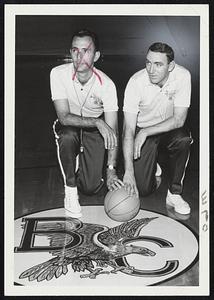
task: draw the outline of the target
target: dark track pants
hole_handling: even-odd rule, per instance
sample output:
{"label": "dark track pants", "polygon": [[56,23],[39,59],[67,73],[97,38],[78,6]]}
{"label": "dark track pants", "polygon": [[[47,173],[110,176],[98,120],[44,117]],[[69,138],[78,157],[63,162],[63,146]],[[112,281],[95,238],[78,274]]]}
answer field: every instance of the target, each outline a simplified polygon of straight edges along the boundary
{"label": "dark track pants", "polygon": [[[146,141],[141,150],[141,154],[140,158],[134,161],[134,167],[136,182],[139,191],[141,195],[147,195],[153,192],[156,188],[156,181],[155,177],[157,161],[158,153],[160,146],[164,148],[168,155],[168,160],[167,165],[169,177],[168,184],[169,190],[174,194],[181,194],[183,189],[183,180],[185,175],[185,171],[189,158],[190,150],[190,146],[192,142],[192,139],[189,132],[183,128],[179,128],[159,135],[147,137]],[[138,132],[139,128],[135,131]]]}
{"label": "dark track pants", "polygon": [[[91,194],[96,193],[103,184],[103,166],[104,162],[105,152],[104,142],[102,137],[98,130],[94,128],[88,129],[83,129],[82,139],[84,148],[83,152],[80,153],[80,129],[70,126],[63,126],[57,121],[53,124],[53,128],[55,135],[59,162],[64,180],[64,184],[68,186],[73,187],[77,186],[84,194]],[[77,173],[75,173],[76,163],[76,157],[79,153],[79,168]]]}

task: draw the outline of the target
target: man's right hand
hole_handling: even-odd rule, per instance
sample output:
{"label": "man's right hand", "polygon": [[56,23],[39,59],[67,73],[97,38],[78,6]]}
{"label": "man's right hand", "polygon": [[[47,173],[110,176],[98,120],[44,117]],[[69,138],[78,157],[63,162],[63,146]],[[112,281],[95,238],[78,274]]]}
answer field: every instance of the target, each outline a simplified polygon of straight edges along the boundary
{"label": "man's right hand", "polygon": [[125,189],[131,197],[132,196],[135,194],[136,194],[138,198],[139,196],[139,194],[136,184],[134,173],[126,171],[123,178],[123,181]]}
{"label": "man's right hand", "polygon": [[113,129],[106,123],[101,119],[97,119],[96,124],[97,128],[102,136],[104,140],[104,144],[106,149],[115,149],[113,148],[117,147],[117,138],[115,133]]}

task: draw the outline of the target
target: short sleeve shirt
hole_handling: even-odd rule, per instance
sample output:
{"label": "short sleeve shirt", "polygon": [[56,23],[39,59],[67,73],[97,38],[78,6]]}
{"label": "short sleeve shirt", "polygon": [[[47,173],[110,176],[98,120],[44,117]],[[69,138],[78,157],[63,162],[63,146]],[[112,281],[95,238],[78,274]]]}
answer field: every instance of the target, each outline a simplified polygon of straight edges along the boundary
{"label": "short sleeve shirt", "polygon": [[86,84],[82,85],[78,80],[75,74],[74,68],[72,63],[62,65],[58,66],[52,69],[50,75],[50,83],[52,100],[57,101],[61,99],[67,99],[69,104],[70,112],[77,115],[81,115],[81,106],[82,108],[82,116],[87,117],[99,117],[104,112],[117,111],[118,107],[117,94],[115,85],[111,79],[104,73],[100,70],[93,68],[93,74]]}
{"label": "short sleeve shirt", "polygon": [[174,107],[190,107],[191,89],[191,79],[190,72],[186,69],[180,65],[176,64],[173,70],[169,74],[167,81],[162,88],[155,84],[151,83],[146,69],[141,70],[134,74],[130,79],[126,87],[125,92],[123,111],[132,113],[137,114],[137,126],[141,128],[145,128],[159,123],[173,116],[173,111]]}

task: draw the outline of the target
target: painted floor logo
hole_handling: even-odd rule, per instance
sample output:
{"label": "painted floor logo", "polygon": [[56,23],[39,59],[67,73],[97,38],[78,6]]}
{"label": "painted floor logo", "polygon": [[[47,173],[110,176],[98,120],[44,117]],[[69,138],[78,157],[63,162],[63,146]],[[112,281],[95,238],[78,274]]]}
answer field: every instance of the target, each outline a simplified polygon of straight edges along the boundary
{"label": "painted floor logo", "polygon": [[111,286],[117,284],[114,279],[121,280],[123,285],[151,285],[169,279],[187,268],[196,258],[198,251],[198,242],[192,232],[182,224],[168,217],[155,213],[141,210],[136,218],[128,222],[120,223],[110,220],[105,214],[102,206],[85,206],[83,210],[84,219],[79,220],[65,216],[65,209],[54,209],[26,216],[15,221],[15,282],[24,285],[75,285],[84,286],[92,283],[91,279],[95,279],[96,284],[103,284]]}

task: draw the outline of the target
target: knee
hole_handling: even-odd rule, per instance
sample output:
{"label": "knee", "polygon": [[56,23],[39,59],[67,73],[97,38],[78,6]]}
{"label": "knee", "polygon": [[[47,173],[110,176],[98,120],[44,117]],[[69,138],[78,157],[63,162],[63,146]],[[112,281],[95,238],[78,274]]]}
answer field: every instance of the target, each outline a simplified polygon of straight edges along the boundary
{"label": "knee", "polygon": [[102,178],[100,182],[83,182],[78,181],[80,182],[78,182],[78,187],[81,192],[86,195],[93,195],[99,192],[102,187],[103,187],[104,183],[103,179]]}
{"label": "knee", "polygon": [[188,149],[190,146],[192,142],[193,141],[191,137],[187,136],[182,136],[184,137],[177,137],[175,140],[174,145],[177,145],[175,146],[182,150],[183,149]]}
{"label": "knee", "polygon": [[149,184],[144,183],[140,182],[142,183],[137,183],[137,185],[138,191],[140,196],[146,196],[150,195],[155,189],[155,185],[154,187],[151,183]]}
{"label": "knee", "polygon": [[60,142],[63,144],[71,144],[76,142],[77,140],[77,133],[74,131],[68,128],[67,128],[61,132],[60,137]]}
{"label": "knee", "polygon": [[79,187],[80,192],[84,194],[85,195],[89,195],[89,196],[94,194],[94,190],[96,190],[94,188],[90,186],[91,187],[87,186],[83,186]]}

